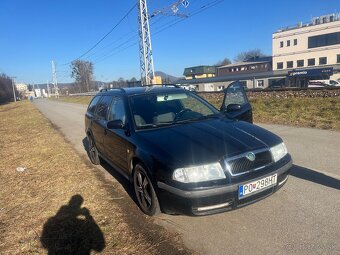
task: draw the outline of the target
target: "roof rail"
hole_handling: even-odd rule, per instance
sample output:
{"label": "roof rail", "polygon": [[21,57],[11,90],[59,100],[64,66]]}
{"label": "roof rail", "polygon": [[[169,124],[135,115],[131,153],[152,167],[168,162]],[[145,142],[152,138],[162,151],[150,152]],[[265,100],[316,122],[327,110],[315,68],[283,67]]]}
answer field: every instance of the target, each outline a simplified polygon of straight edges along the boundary
{"label": "roof rail", "polygon": [[116,88],[105,88],[100,90],[99,92],[106,92],[112,90],[120,90],[124,92],[126,91],[122,88],[120,87]]}
{"label": "roof rail", "polygon": [[174,84],[150,84],[148,85],[144,85],[141,87],[151,87],[156,86],[169,87],[182,88],[178,85]]}

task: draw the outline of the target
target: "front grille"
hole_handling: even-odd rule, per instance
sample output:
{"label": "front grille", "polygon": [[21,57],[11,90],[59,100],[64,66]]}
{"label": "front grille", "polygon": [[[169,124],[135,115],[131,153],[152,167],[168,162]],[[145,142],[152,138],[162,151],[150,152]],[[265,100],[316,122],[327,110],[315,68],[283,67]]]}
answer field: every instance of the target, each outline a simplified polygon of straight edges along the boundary
{"label": "front grille", "polygon": [[272,158],[271,154],[269,150],[264,150],[256,152],[257,151],[252,152],[255,154],[255,160],[253,161],[249,160],[246,156],[248,154],[243,154],[226,160],[226,162],[229,166],[229,171],[230,171],[232,175],[239,175],[244,173],[247,172],[261,168],[272,163]]}

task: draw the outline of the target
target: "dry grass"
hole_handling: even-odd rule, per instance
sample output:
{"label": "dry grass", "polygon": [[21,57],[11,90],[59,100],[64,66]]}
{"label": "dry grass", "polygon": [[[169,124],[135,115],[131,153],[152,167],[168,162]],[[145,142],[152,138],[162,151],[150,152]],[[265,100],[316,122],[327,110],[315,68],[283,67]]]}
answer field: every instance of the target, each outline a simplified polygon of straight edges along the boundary
{"label": "dry grass", "polygon": [[[338,130],[340,131],[340,97],[328,97],[324,98],[320,97],[313,98],[309,97],[297,98],[271,98],[260,97],[256,98],[251,98],[250,102],[253,108],[253,115],[255,124],[256,123],[279,124],[302,127],[310,127],[323,129]],[[205,98],[218,109],[219,109],[223,101],[223,96],[215,97],[208,94],[200,94]]]}
{"label": "dry grass", "polygon": [[265,98],[267,99],[259,98],[250,100],[253,107],[254,121],[260,123],[270,123],[304,127],[310,127],[322,129],[340,130],[340,97],[335,97],[331,98],[287,98],[283,99]]}
{"label": "dry grass", "polygon": [[[77,154],[72,147],[32,105],[27,101],[0,106],[0,240],[0,254],[45,254],[49,248],[51,254],[89,254],[90,248],[104,254],[143,254],[147,253],[158,254],[165,250],[164,254],[179,253],[188,254],[186,250],[182,248],[175,236],[161,232],[159,228],[154,226],[151,219],[141,214],[135,207],[130,211],[125,211],[124,206],[129,202],[120,199],[122,195],[115,183],[103,180],[98,175],[98,170],[90,165]],[[24,166],[28,169],[23,172],[15,171],[18,166]],[[135,218],[137,225],[130,221]],[[151,234],[147,236],[148,230]]]}
{"label": "dry grass", "polygon": [[[66,102],[74,103],[78,103],[88,105],[90,102],[92,98],[92,96],[63,96],[59,98],[59,101]],[[57,100],[58,99],[52,98],[49,99],[53,100]]]}

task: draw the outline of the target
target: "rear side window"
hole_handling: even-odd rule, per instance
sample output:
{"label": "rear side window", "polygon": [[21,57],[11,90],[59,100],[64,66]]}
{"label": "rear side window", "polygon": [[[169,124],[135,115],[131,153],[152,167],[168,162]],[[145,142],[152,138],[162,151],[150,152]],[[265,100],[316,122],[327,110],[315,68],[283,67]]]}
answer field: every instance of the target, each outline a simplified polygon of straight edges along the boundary
{"label": "rear side window", "polygon": [[122,98],[116,97],[112,100],[111,109],[108,120],[110,121],[113,120],[121,120],[124,124],[125,122],[126,116],[125,111],[124,102]]}
{"label": "rear side window", "polygon": [[96,110],[96,114],[99,118],[104,119],[106,119],[108,114],[109,107],[111,103],[112,99],[112,96],[102,96],[101,99],[97,105]]}
{"label": "rear side window", "polygon": [[101,97],[97,96],[93,98],[89,106],[88,105],[88,109],[87,111],[91,113],[94,113],[98,102],[100,98]]}

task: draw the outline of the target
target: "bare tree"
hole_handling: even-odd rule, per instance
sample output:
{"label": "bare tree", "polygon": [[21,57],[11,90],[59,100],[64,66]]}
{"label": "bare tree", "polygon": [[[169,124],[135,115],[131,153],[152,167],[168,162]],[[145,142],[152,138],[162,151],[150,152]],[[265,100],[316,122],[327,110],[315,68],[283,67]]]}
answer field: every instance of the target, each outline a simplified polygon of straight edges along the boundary
{"label": "bare tree", "polygon": [[92,62],[88,61],[78,60],[76,60],[71,63],[71,67],[72,71],[71,77],[75,79],[75,85],[79,92],[87,92],[94,88],[93,79],[93,66]]}
{"label": "bare tree", "polygon": [[224,59],[216,63],[216,66],[222,66],[226,65],[231,64],[231,60],[228,58],[224,58]]}
{"label": "bare tree", "polygon": [[259,57],[263,57],[266,55],[259,49],[254,49],[246,51],[240,53],[234,58],[234,62],[239,62],[253,59],[254,60]]}
{"label": "bare tree", "polygon": [[120,77],[117,82],[117,86],[120,87],[126,87],[127,85],[127,81],[124,80],[124,78]]}

